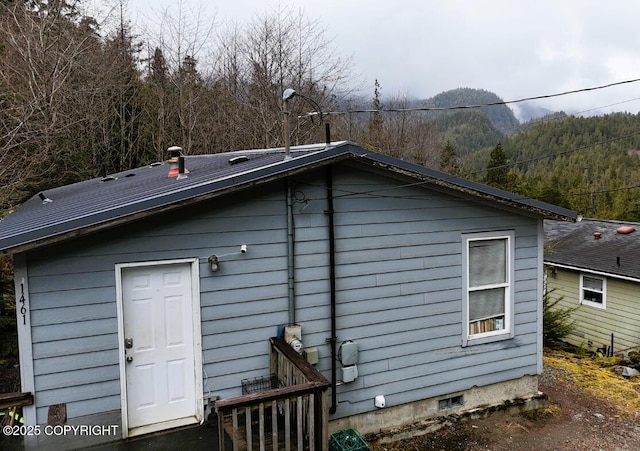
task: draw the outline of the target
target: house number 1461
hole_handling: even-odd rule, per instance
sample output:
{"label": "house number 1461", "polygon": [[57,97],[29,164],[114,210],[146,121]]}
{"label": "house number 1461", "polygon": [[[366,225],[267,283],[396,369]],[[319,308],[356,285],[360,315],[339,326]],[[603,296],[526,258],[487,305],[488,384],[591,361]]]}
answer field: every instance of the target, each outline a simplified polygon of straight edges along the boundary
{"label": "house number 1461", "polygon": [[26,315],[27,311],[26,306],[26,302],[24,294],[24,282],[22,282],[21,285],[21,296],[19,301],[21,305],[20,310],[20,314],[22,315],[23,319],[23,325],[26,325]]}

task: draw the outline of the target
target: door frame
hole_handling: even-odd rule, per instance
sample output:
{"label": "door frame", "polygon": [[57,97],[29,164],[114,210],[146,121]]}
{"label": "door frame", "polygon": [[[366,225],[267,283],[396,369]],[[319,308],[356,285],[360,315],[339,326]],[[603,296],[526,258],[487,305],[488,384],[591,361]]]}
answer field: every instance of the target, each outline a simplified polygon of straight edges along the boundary
{"label": "door frame", "polygon": [[[200,423],[204,420],[204,401],[202,372],[202,343],[200,305],[201,305],[199,279],[199,258],[188,258],[186,259],[178,259],[125,263],[119,263],[115,265],[117,314],[118,332],[119,367],[121,399],[122,438],[130,437],[191,424]],[[191,275],[192,318],[194,357],[195,397],[196,411],[193,420],[178,419],[139,427],[129,430],[128,421],[126,370],[124,339],[124,314],[122,280],[122,272],[124,268],[141,267],[158,267],[172,264],[189,264]]]}

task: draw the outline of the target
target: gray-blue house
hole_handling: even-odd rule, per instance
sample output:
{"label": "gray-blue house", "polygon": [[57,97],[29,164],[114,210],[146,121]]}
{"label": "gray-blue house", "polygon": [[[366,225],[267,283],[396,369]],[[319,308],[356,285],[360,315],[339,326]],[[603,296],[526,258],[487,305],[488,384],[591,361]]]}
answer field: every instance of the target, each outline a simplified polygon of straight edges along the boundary
{"label": "gray-blue house", "polygon": [[329,420],[332,429],[355,428],[364,433],[381,431],[436,416],[536,394],[542,365],[542,330],[543,218],[573,221],[576,213],[365,150],[350,142],[295,147],[286,155],[283,149],[257,150],[180,158],[185,170],[157,164],[41,192],[0,222],[0,250],[14,254],[22,391],[34,393],[34,404],[23,409],[27,424],[46,424],[50,406],[65,404],[68,423],[87,425],[117,425],[120,438],[202,421],[217,401],[241,395],[241,380],[261,377],[269,372],[268,342],[287,327],[288,339],[331,382]]}

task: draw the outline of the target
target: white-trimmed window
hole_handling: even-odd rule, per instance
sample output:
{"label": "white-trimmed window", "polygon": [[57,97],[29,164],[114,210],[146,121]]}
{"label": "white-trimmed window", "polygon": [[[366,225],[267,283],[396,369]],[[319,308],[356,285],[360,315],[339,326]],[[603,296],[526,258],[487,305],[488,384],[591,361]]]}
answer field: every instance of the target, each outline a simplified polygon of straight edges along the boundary
{"label": "white-trimmed window", "polygon": [[606,308],[606,280],[605,278],[589,274],[581,274],[580,279],[580,299],[582,304],[597,308],[604,309]]}
{"label": "white-trimmed window", "polygon": [[463,235],[463,262],[464,266],[463,279],[463,303],[464,319],[463,344],[480,343],[513,337],[513,315],[514,289],[513,285],[514,233],[510,231],[502,232],[480,233]]}

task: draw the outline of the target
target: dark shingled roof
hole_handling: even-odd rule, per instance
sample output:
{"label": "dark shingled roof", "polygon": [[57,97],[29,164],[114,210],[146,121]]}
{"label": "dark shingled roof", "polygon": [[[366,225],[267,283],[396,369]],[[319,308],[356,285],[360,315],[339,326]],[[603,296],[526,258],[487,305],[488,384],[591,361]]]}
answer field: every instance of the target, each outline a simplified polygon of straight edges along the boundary
{"label": "dark shingled roof", "polygon": [[[549,220],[544,220],[545,240],[545,263],[592,271],[636,279],[640,279],[640,223],[636,223],[588,219],[583,219],[578,222],[572,223]],[[631,226],[635,228],[634,232],[627,234],[617,233],[617,229],[624,226]],[[593,237],[596,232],[600,233],[600,239]]]}
{"label": "dark shingled roof", "polygon": [[[378,168],[387,173],[394,173],[422,183],[426,186],[466,196],[472,199],[490,201],[492,205],[539,217],[567,220],[575,220],[575,212],[446,174],[390,157],[370,152],[350,142],[337,142],[330,145],[309,145],[292,147],[290,158],[285,158],[284,149],[251,150],[185,157],[188,177],[179,180],[167,177],[169,169],[166,163],[138,168],[111,175],[105,179],[97,178],[45,191],[42,197],[35,195],[0,222],[0,251],[19,252],[129,221],[252,186],[348,159],[355,164]],[[249,159],[232,164],[229,159],[244,155]],[[44,196],[52,202],[42,200]]]}

